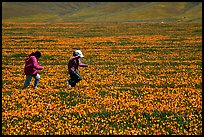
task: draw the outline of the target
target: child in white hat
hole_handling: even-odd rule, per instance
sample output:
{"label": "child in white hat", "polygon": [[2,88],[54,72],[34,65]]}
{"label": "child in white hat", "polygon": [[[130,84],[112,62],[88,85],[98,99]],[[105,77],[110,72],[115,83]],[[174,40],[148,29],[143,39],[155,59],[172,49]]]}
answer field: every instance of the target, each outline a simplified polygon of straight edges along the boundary
{"label": "child in white hat", "polygon": [[82,80],[82,78],[79,73],[78,68],[79,67],[88,67],[88,65],[87,64],[83,64],[80,60],[80,58],[83,58],[84,57],[81,51],[80,50],[76,50],[75,52],[74,50],[73,57],[70,58],[68,64],[68,70],[70,75],[70,79],[67,82],[69,87],[74,87],[77,85],[75,84]]}

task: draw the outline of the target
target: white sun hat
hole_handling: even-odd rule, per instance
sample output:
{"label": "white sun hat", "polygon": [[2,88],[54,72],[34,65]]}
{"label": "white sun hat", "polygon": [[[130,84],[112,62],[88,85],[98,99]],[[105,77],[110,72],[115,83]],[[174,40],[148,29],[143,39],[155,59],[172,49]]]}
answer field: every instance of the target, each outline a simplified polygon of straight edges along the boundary
{"label": "white sun hat", "polygon": [[84,57],[81,51],[82,50],[76,50],[75,53],[76,55],[80,55],[81,59],[82,58]]}

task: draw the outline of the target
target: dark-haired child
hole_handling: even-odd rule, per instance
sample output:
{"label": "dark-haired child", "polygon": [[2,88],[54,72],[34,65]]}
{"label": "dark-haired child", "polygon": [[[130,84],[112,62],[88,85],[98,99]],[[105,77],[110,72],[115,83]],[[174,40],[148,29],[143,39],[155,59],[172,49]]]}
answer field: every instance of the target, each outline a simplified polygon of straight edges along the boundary
{"label": "dark-haired child", "polygon": [[40,76],[38,73],[38,70],[42,70],[44,68],[38,64],[38,60],[41,56],[41,53],[38,51],[32,53],[27,57],[25,59],[25,65],[24,72],[26,76],[26,79],[23,87],[21,88],[24,89],[29,85],[32,78],[32,77],[35,78],[34,85],[33,89],[34,87],[34,89],[37,88],[38,84],[39,84]]}

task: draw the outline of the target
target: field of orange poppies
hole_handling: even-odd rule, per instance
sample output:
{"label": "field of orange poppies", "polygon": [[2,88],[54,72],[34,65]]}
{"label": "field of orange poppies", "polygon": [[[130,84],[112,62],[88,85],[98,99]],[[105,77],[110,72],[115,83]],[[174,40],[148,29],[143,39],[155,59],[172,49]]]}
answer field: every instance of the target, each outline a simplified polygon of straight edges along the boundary
{"label": "field of orange poppies", "polygon": [[[93,134],[100,135],[202,135],[202,23],[135,23],[131,22],[123,23],[81,23],[74,22],[70,23],[6,23],[2,24],[2,135],[63,135],[67,134],[78,135],[89,135]],[[34,79],[26,90],[21,90],[25,80],[24,69],[24,58],[31,53],[37,50],[41,52],[42,56],[39,60],[39,64],[45,68],[39,72],[41,79],[38,89],[32,89]],[[75,88],[68,88],[66,82],[69,78],[67,71],[67,63],[72,54],[75,49],[80,49],[83,53],[85,57],[81,59],[83,63],[89,64],[88,68],[79,68],[83,80],[79,82]]]}

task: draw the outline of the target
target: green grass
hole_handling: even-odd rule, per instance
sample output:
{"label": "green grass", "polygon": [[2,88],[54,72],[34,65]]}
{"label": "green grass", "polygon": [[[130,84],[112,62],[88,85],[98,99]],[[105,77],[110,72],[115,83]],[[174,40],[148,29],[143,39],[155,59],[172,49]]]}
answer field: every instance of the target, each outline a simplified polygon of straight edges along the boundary
{"label": "green grass", "polygon": [[[42,2],[38,3],[20,3],[22,2],[16,3],[10,3],[4,2],[2,8],[2,12],[3,22],[58,22],[81,21],[112,21],[139,21],[144,20],[161,22],[161,20],[170,21],[178,21],[176,20],[193,21],[202,20],[202,3],[194,3],[188,2],[176,3],[165,3],[161,2],[149,3],[143,3],[139,2],[133,3],[124,2],[126,3],[112,2],[106,3],[88,2],[82,3],[74,2],[65,3],[61,2],[53,3],[54,2],[46,3]],[[188,17],[184,20],[182,17]]]}

